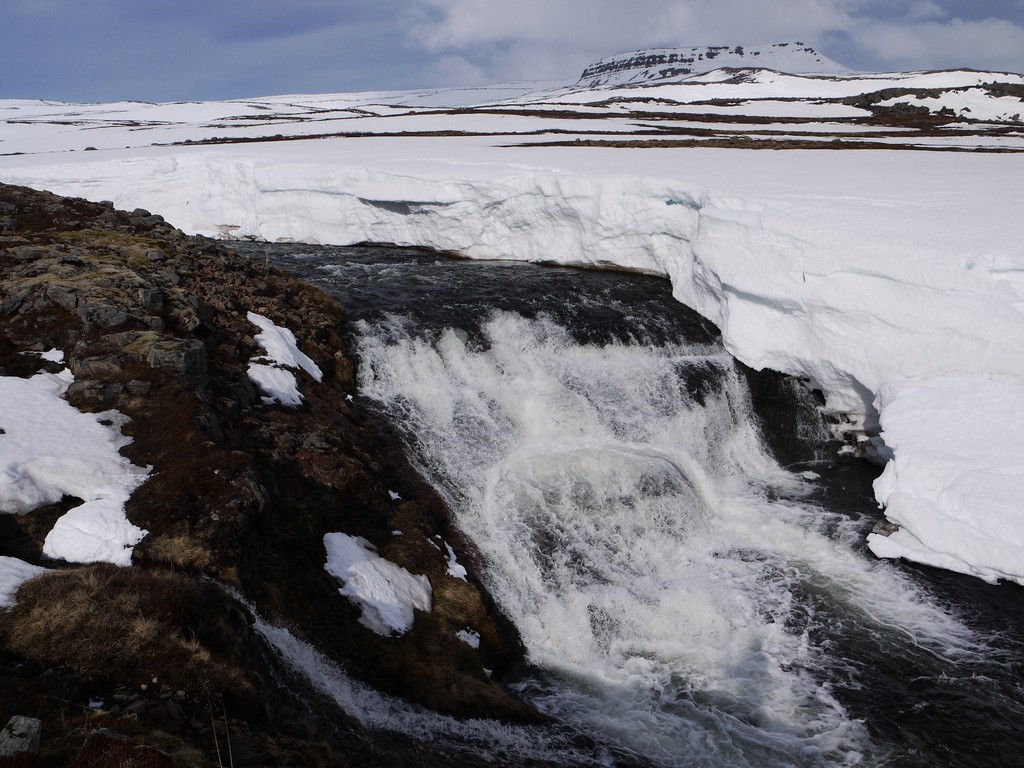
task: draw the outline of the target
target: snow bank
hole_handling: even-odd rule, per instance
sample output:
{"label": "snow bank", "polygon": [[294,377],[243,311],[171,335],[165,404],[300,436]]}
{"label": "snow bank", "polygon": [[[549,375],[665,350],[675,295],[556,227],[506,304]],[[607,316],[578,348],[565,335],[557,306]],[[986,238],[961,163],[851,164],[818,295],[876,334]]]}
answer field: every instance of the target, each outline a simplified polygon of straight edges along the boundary
{"label": "snow bank", "polygon": [[71,378],[69,372],[62,375],[41,373],[28,379],[0,376],[0,513],[24,514],[67,497],[81,498],[84,502],[59,518],[44,542],[43,556],[75,562],[109,562],[123,566],[131,565],[132,548],[148,533],[128,522],[123,508],[133,490],[145,480],[149,470],[132,465],[118,450],[131,441],[119,432],[124,417],[114,412],[81,413],[62,398]]}
{"label": "snow bank", "polygon": [[328,558],[324,569],[344,584],[339,592],[362,609],[360,623],[380,635],[403,634],[413,627],[415,609],[430,612],[433,594],[427,576],[412,574],[402,567],[379,556],[371,543],[362,538],[339,533],[327,533],[323,539]]}
{"label": "snow bank", "polygon": [[266,355],[253,358],[248,367],[248,376],[264,393],[263,404],[279,404],[287,406],[298,406],[303,402],[298,387],[298,382],[292,370],[303,370],[318,382],[322,381],[322,372],[313,360],[299,350],[294,335],[290,330],[277,326],[267,318],[250,311],[247,316],[249,321],[262,330],[254,339],[265,351]]}
{"label": "snow bank", "polygon": [[869,535],[869,546],[880,557],[901,557],[991,580],[1006,579],[1021,581],[1022,553],[1024,549],[1024,413],[1024,380],[980,374],[956,374],[936,379],[922,379],[893,382],[883,386],[878,396],[882,419],[882,436],[895,455],[875,483],[876,498],[886,506],[886,516],[903,527],[891,536]]}
{"label": "snow bank", "polygon": [[388,139],[388,156],[310,156],[311,146],[293,147],[290,151],[239,149],[154,157],[146,161],[25,169],[37,184],[153,208],[184,229],[212,235],[233,226],[238,236],[342,244],[368,240],[437,247],[479,258],[502,258],[630,267],[670,276],[677,297],[719,324],[730,351],[749,365],[806,376],[826,392],[831,410],[875,418],[874,395],[885,380],[965,369],[1024,375],[1024,334],[1020,334],[1024,265],[1021,257],[1024,157],[883,152],[748,152],[713,149],[689,151],[676,179],[664,173],[682,157],[672,150],[520,149],[503,155],[504,165],[480,163],[495,158],[495,147],[451,146],[464,159],[402,160],[392,154],[396,140]]}

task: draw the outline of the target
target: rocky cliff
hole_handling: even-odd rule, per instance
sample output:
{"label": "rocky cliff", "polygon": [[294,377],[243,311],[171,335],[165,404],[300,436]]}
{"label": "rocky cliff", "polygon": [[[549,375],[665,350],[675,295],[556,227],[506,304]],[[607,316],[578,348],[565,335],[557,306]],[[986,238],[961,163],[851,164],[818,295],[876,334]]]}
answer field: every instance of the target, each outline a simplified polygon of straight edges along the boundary
{"label": "rocky cliff", "polygon": [[[382,690],[448,714],[528,721],[537,717],[490,677],[517,660],[517,642],[474,580],[455,579],[433,537],[442,536],[471,567],[475,558],[448,523],[446,507],[409,467],[391,433],[353,400],[355,361],[346,353],[344,312],[332,299],[285,273],[249,260],[214,242],[185,235],[151,214],[0,184],[0,375],[24,377],[63,366],[26,353],[60,349],[75,379],[65,397],[81,411],[117,411],[131,419],[122,431],[133,440],[121,452],[135,464],[153,468],[125,507],[129,520],[149,533],[134,549],[131,568],[45,561],[42,541],[58,517],[80,500],[68,498],[25,514],[0,514],[0,554],[54,569],[21,587],[14,607],[0,615],[0,725],[13,715],[30,715],[43,720],[41,765],[82,765],[91,752],[148,746],[153,764],[228,764],[219,752],[232,736],[239,764],[266,765],[446,764],[446,757],[379,743],[330,707],[316,711],[254,630],[250,607],[315,646],[353,675]],[[335,530],[366,538],[387,559],[431,581],[433,604],[402,637],[382,637],[359,623],[359,609],[338,593],[339,583],[325,571],[324,534]],[[322,382],[305,382],[297,409],[265,404],[247,374],[248,362],[261,352],[246,313],[255,312],[292,331],[300,347],[323,371]],[[481,636],[476,650],[455,635],[467,627]]]}
{"label": "rocky cliff", "polygon": [[752,46],[708,46],[666,49],[648,49],[620,54],[602,59],[586,68],[579,79],[578,86],[589,88],[604,86],[651,83],[706,72],[723,67],[738,68],[763,68],[795,73],[833,73],[846,71],[844,67],[800,42],[785,42],[770,45]]}

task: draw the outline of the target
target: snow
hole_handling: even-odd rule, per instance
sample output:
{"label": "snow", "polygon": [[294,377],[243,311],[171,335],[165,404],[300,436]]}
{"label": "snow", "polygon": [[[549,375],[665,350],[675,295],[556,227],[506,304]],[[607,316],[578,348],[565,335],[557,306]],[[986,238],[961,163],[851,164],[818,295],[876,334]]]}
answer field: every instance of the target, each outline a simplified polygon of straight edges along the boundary
{"label": "snow", "polygon": [[[685,69],[692,73],[704,73],[725,67],[734,68],[763,67],[787,72],[810,73],[840,73],[850,71],[846,67],[818,53],[801,42],[729,47],[725,46],[647,49],[620,54],[602,59],[586,69],[580,79],[580,84],[592,86],[666,79],[663,72],[675,69]],[[643,63],[651,60],[660,61],[646,66]],[[607,71],[610,66],[617,71]]]}
{"label": "snow", "polygon": [[1020,122],[1024,113],[1024,99],[1010,96],[994,96],[980,88],[968,88],[963,90],[943,92],[932,98],[923,98],[912,95],[896,97],[879,102],[879,106],[892,106],[899,103],[906,103],[912,106],[926,106],[932,114],[944,109],[952,110],[956,115],[975,120],[1006,121]]}
{"label": "snow", "polygon": [[448,564],[447,569],[448,575],[465,581],[468,573],[466,568],[462,565],[458,563],[454,550],[447,542],[443,542],[446,552],[446,559]]}
{"label": "snow", "polygon": [[23,352],[26,354],[37,355],[42,359],[49,362],[60,363],[64,363],[64,354],[62,350],[56,349],[53,349],[42,352],[30,351]]}
{"label": "snow", "polygon": [[878,394],[884,440],[895,456],[875,483],[876,496],[886,507],[887,517],[903,528],[888,537],[870,534],[868,544],[880,557],[900,557],[980,577],[991,582],[1001,579],[1020,580],[1021,554],[1024,547],[1021,500],[1024,496],[1024,382],[1021,378],[962,373],[934,379],[916,379],[890,382]]}
{"label": "snow", "polygon": [[381,635],[403,634],[413,627],[415,609],[430,612],[432,602],[432,594],[429,580],[424,575],[415,575],[398,565],[379,556],[371,543],[362,538],[338,532],[324,535],[324,544],[327,554],[325,570],[344,584],[339,592],[363,610],[359,621],[369,629]]}
{"label": "snow", "polygon": [[33,565],[12,557],[0,556],[0,609],[6,609],[14,606],[17,592],[23,583],[45,573],[47,569]]}
{"label": "snow", "polygon": [[[740,114],[807,118],[784,126],[788,137],[825,141],[854,132],[863,113],[834,100],[888,88],[937,89],[977,98],[984,82],[1024,83],[1022,75],[967,71],[801,76],[766,70],[716,71],[658,85],[588,89],[566,84],[541,89],[527,84],[474,89],[278,97],[195,105],[67,105],[25,101],[0,103],[7,121],[26,114],[37,123],[0,123],[3,153],[0,179],[156,211],[189,233],[339,244],[373,241],[433,247],[474,257],[622,266],[670,277],[675,297],[718,324],[728,350],[746,364],[805,377],[824,392],[829,409],[870,432],[879,429],[896,455],[877,496],[903,529],[888,541],[872,536],[873,551],[1024,583],[1024,543],[1002,533],[1019,526],[1021,515],[1003,502],[1018,490],[1020,452],[1003,431],[1012,399],[991,396],[992,381],[1024,382],[1024,155],[904,150],[931,142],[942,148],[1021,147],[1020,137],[957,124],[930,137],[903,129],[878,138],[882,150],[754,150],[718,148],[539,146],[552,138],[627,138],[631,120],[644,140],[656,125],[732,131]],[[299,398],[294,373],[268,358],[254,361],[249,373],[271,398]],[[296,139],[243,144],[156,146],[173,137],[224,135],[228,130]],[[970,413],[970,445],[989,444],[991,451],[962,453],[958,430],[939,437],[928,430]],[[362,137],[310,139],[328,126],[359,125]],[[987,487],[971,472],[952,472],[973,456],[983,457]],[[447,123],[466,133],[453,136],[411,135],[402,128],[434,129]],[[111,150],[66,152],[95,142],[101,124]],[[117,111],[148,122],[146,132],[116,123]],[[479,107],[446,120],[426,110]],[[499,136],[476,135],[504,125],[518,133]],[[946,479],[942,489],[921,479],[924,471]],[[661,111],[666,120],[630,117],[633,112]],[[723,117],[716,123],[690,120],[701,111]],[[320,126],[310,126],[316,110],[332,110]],[[741,132],[756,138],[765,125],[752,123]],[[282,338],[260,326],[271,345]],[[240,129],[237,115],[254,117]]]}
{"label": "snow", "polygon": [[249,321],[261,329],[254,339],[263,348],[265,355],[252,358],[247,371],[250,379],[260,387],[264,394],[262,398],[264,404],[279,404],[292,407],[301,405],[302,399],[293,370],[303,370],[318,382],[322,381],[322,372],[313,360],[299,350],[293,333],[286,328],[279,327],[267,318],[250,311],[247,316]]}
{"label": "snow", "polygon": [[838,99],[893,88],[912,90],[940,88],[969,88],[998,80],[1018,85],[1024,82],[1024,75],[1006,75],[968,70],[941,72],[922,72],[837,75],[825,77],[792,74],[765,69],[748,71],[738,78],[734,71],[724,70],[684,78],[655,86],[648,84],[612,87],[601,89],[567,89],[550,93],[544,100],[550,102],[577,103],[591,103],[602,100],[638,97],[645,99],[657,98],[683,103],[720,99],[736,100],[789,99]]}
{"label": "snow", "polygon": [[263,393],[262,402],[267,405],[279,404],[284,406],[293,407],[302,405],[302,397],[298,389],[298,383],[294,375],[291,371],[268,364],[255,362],[249,364],[247,371],[250,380],[259,386]]}
{"label": "snow", "polygon": [[125,417],[111,411],[91,414],[78,411],[62,398],[72,378],[66,370],[61,374],[40,373],[30,378],[0,377],[0,496],[0,513],[27,514],[39,507],[59,502],[66,497],[80,498],[83,502],[60,517],[46,538],[43,549],[44,557],[83,563],[108,562],[123,566],[131,565],[132,548],[148,533],[127,521],[124,506],[133,490],[145,480],[149,469],[135,466],[118,451],[131,441],[119,433]]}
{"label": "snow", "polygon": [[44,541],[43,554],[48,557],[78,563],[106,562],[125,567],[131,565],[132,548],[148,533],[128,521],[123,508],[128,497],[115,496],[88,501],[70,510],[57,521]]}
{"label": "snow", "polygon": [[456,632],[456,636],[461,640],[474,649],[478,649],[480,645],[480,635],[476,632],[467,628]]}

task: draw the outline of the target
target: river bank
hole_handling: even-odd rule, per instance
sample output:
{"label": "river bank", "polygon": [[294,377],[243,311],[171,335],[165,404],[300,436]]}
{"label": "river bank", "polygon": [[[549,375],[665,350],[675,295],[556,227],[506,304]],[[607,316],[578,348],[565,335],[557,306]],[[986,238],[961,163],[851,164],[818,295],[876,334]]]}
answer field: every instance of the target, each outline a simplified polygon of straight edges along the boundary
{"label": "river bank", "polygon": [[[446,714],[530,722],[539,718],[491,680],[519,657],[515,637],[474,581],[449,576],[449,560],[430,540],[440,536],[468,567],[474,563],[436,494],[411,471],[390,431],[353,402],[355,363],[344,343],[345,316],[335,301],[287,274],[237,255],[218,243],[184,235],[147,211],[124,212],[99,204],[3,185],[0,189],[3,258],[0,263],[0,372],[22,378],[70,369],[66,400],[85,413],[115,411],[126,416],[124,457],[150,473],[125,506],[128,521],[147,532],[131,553],[131,567],[53,562],[44,556],[48,531],[83,500],[67,497],[24,514],[0,514],[0,555],[53,569],[18,591],[16,606],[0,615],[5,677],[0,715],[29,714],[44,720],[42,765],[69,765],[92,732],[112,728],[133,744],[158,744],[178,764],[217,764],[215,733],[231,732],[252,764],[377,764],[395,744],[382,744],[337,716],[322,717],[289,686],[247,607],[215,584],[237,590],[272,623],[286,626],[369,684]],[[340,530],[376,543],[381,554],[434,584],[432,611],[418,613],[413,629],[400,637],[382,637],[359,623],[360,610],[337,593],[340,584],[324,570],[324,534]],[[255,312],[294,332],[298,345],[323,370],[322,382],[302,379],[300,408],[266,405],[247,368],[262,351],[246,312]],[[479,649],[470,649],[455,633],[470,627],[480,638]],[[59,349],[65,362],[48,362],[35,353]],[[443,764],[445,756],[423,756],[424,764]]]}

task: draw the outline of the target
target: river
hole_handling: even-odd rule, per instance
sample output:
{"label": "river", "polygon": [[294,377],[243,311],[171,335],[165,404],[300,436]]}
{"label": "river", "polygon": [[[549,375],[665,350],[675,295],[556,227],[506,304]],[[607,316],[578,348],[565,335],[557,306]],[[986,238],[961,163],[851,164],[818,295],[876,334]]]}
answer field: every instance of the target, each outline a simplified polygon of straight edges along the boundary
{"label": "river", "polygon": [[486,563],[482,581],[523,637],[528,664],[505,683],[539,710],[596,745],[589,754],[566,756],[566,762],[668,766],[1016,766],[1024,763],[1024,692],[1022,688],[1024,589],[876,559],[864,547],[864,536],[881,517],[869,488],[877,469],[826,444],[809,396],[790,404],[802,412],[804,449],[784,467],[770,449],[774,428],[712,326],[671,299],[668,282],[652,277],[498,262],[467,262],[416,249],[239,244],[239,250],[296,272],[338,298],[348,313],[360,359],[359,397],[396,425],[418,470],[440,491]]}

